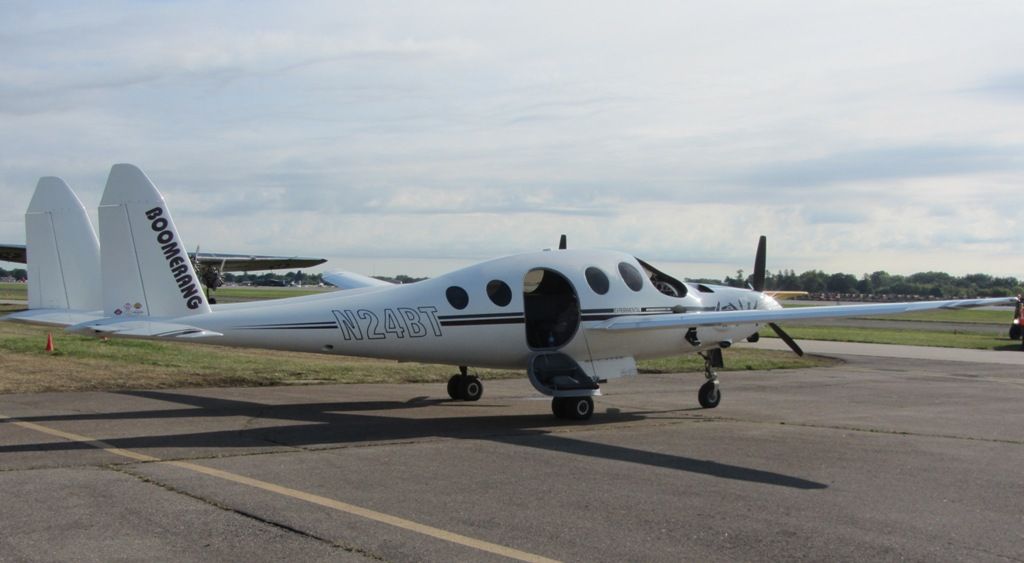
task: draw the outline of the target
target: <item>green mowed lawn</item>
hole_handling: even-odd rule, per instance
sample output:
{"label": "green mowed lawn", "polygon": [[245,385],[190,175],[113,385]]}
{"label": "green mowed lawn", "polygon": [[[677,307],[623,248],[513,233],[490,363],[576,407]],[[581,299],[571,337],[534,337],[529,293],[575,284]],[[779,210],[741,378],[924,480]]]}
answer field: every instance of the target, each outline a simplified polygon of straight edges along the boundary
{"label": "green mowed lawn", "polygon": [[[117,339],[105,340],[65,333],[61,329],[6,322],[0,324],[0,393],[83,390],[112,390],[154,388],[286,385],[325,383],[375,383],[444,382],[458,370],[453,366],[315,354],[217,346],[183,342]],[[726,370],[767,370],[832,365],[832,360],[817,357],[799,358],[788,352],[737,350],[729,352]],[[692,372],[703,370],[703,359],[692,355],[639,362],[639,369],[646,373]],[[484,379],[526,378],[525,370],[472,369]],[[48,333],[54,336],[56,351],[48,354],[44,349]],[[0,314],[14,310],[12,306],[0,307]]]}

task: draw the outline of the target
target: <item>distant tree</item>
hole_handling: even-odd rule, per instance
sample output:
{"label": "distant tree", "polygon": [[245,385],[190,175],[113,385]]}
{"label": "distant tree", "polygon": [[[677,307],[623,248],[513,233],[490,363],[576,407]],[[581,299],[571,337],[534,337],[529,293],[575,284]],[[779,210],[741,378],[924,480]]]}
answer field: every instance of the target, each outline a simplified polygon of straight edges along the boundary
{"label": "distant tree", "polygon": [[819,293],[825,291],[827,276],[824,272],[813,270],[800,274],[799,279],[800,286],[802,290],[812,293]]}
{"label": "distant tree", "polygon": [[857,279],[852,275],[848,274],[836,273],[827,277],[826,286],[827,291],[837,293],[852,293],[856,291]]}

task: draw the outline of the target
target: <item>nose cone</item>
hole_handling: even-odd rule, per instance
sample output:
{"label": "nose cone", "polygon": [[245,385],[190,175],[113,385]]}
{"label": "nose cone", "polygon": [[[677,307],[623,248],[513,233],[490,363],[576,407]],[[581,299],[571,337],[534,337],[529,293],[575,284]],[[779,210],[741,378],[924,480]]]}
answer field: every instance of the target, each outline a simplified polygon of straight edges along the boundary
{"label": "nose cone", "polygon": [[781,304],[773,297],[764,293],[762,293],[759,298],[758,309],[770,310],[778,310],[783,308]]}

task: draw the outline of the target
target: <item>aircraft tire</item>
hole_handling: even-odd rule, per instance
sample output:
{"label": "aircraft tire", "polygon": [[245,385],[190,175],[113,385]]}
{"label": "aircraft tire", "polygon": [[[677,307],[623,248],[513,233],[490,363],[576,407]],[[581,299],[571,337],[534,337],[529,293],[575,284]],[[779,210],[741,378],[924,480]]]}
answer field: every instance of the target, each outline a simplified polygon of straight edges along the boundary
{"label": "aircraft tire", "polygon": [[1019,325],[1011,325],[1009,331],[1009,335],[1010,339],[1016,340],[1020,339],[1022,335],[1021,326]]}
{"label": "aircraft tire", "polygon": [[552,399],[551,406],[552,412],[556,418],[563,419],[561,418],[566,418],[564,406],[564,398],[560,397],[555,397]]}
{"label": "aircraft tire", "polygon": [[469,375],[470,376],[460,377],[461,380],[458,385],[458,393],[461,399],[468,401],[477,401],[483,396],[483,386],[482,382],[477,376]]}
{"label": "aircraft tire", "polygon": [[565,411],[569,419],[576,420],[586,420],[590,419],[593,413],[594,407],[593,399],[588,396],[584,397],[574,397],[566,399]]}
{"label": "aircraft tire", "polygon": [[701,386],[698,393],[698,400],[702,408],[714,408],[719,405],[721,398],[721,391],[718,389],[717,382],[712,381],[708,381]]}
{"label": "aircraft tire", "polygon": [[461,400],[461,397],[459,393],[460,385],[462,377],[461,375],[453,375],[449,380],[447,384],[447,392],[451,399],[456,400]]}
{"label": "aircraft tire", "polygon": [[555,416],[560,419],[577,420],[586,420],[592,417],[594,408],[593,399],[588,396],[586,397],[556,397],[552,399],[552,411]]}

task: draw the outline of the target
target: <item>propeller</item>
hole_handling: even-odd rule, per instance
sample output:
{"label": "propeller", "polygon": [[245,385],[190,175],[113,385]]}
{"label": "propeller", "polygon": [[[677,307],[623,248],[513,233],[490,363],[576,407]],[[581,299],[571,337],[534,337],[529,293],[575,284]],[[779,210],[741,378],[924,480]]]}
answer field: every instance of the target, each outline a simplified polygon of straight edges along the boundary
{"label": "propeller", "polygon": [[782,340],[799,356],[803,356],[804,352],[791,336],[790,336],[779,326],[775,323],[768,323],[768,324],[778,336]]}
{"label": "propeller", "polygon": [[[766,236],[760,236],[755,259],[754,270],[750,286],[755,291],[761,292],[764,291],[766,276]],[[804,352],[791,336],[775,323],[770,322],[768,325],[777,335],[782,340],[799,356],[803,356]]]}
{"label": "propeller", "polygon": [[766,235],[761,235],[759,239],[758,245],[755,258],[754,271],[752,277],[751,289],[760,292],[764,290],[766,275]]}

